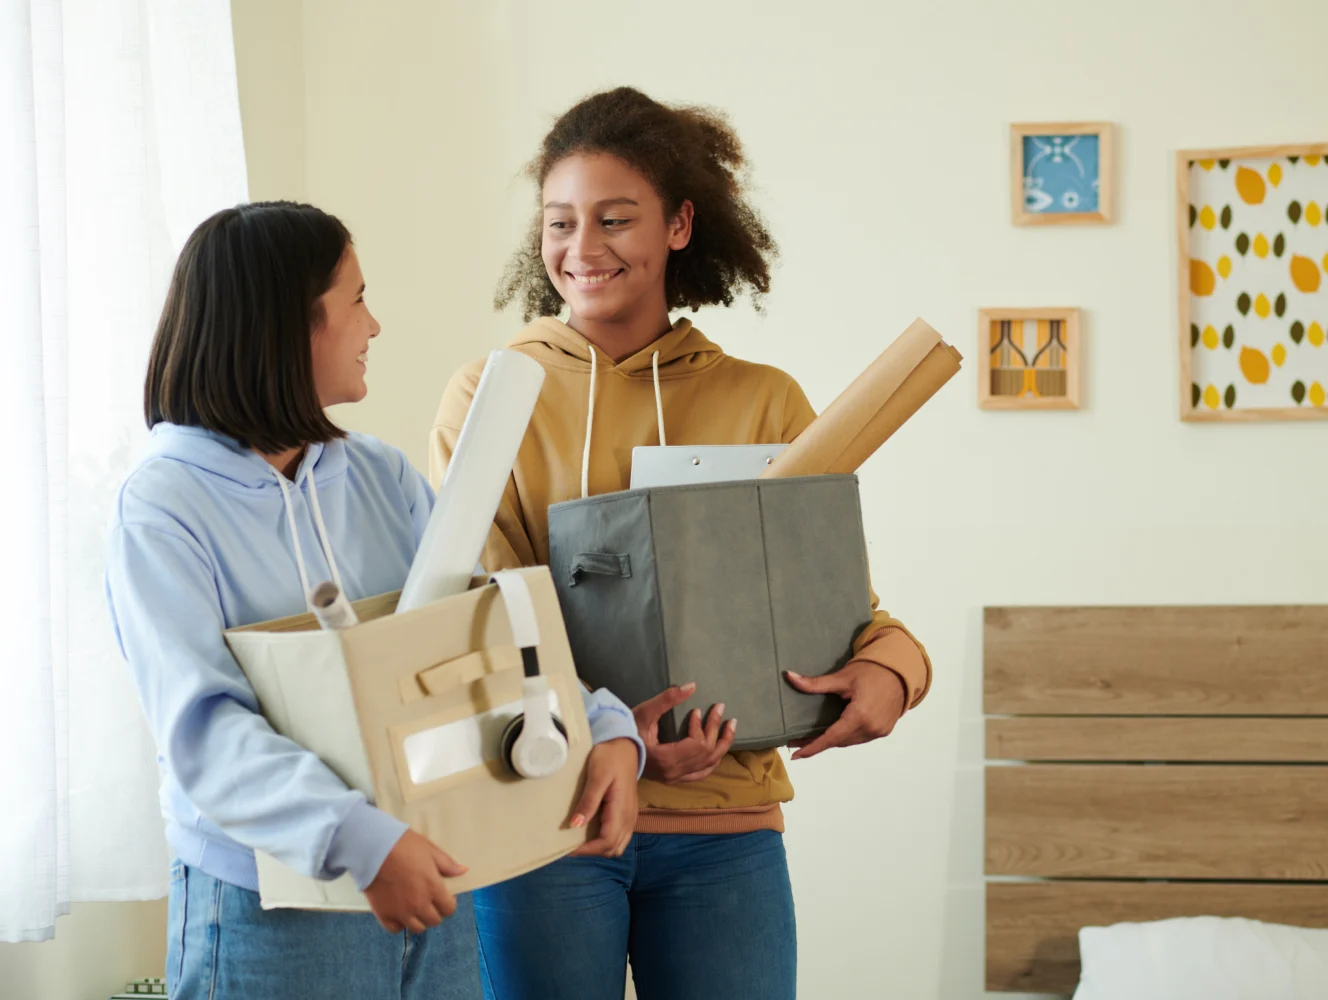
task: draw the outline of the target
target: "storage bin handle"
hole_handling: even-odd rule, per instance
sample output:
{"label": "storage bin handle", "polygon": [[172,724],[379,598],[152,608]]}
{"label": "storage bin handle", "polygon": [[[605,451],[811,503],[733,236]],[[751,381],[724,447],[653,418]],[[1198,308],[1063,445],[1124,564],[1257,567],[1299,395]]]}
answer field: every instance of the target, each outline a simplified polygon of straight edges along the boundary
{"label": "storage bin handle", "polygon": [[590,574],[609,577],[630,578],[632,574],[629,554],[601,553],[578,553],[574,558],[570,571],[569,586],[577,586],[583,575]]}

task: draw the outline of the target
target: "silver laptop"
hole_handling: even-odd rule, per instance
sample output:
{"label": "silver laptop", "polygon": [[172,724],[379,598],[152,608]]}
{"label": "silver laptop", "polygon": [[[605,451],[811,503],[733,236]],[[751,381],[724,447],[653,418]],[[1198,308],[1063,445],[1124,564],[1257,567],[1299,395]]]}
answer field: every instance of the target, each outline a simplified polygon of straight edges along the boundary
{"label": "silver laptop", "polygon": [[630,489],[735,481],[757,478],[787,446],[783,443],[727,446],[640,446],[633,449]]}

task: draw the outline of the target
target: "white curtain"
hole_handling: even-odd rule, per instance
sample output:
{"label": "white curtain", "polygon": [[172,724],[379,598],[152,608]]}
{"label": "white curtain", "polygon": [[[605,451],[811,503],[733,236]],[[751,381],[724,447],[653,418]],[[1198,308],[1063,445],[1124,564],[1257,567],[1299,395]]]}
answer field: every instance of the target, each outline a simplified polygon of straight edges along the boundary
{"label": "white curtain", "polygon": [[0,384],[0,422],[6,443],[0,480],[0,941],[46,939],[71,901],[156,898],[165,892],[168,860],[157,796],[155,753],[109,625],[102,585],[105,527],[117,487],[145,436],[141,397],[146,356],[176,253],[193,227],[213,211],[248,198],[228,0],[0,0],[0,343],[13,375]]}

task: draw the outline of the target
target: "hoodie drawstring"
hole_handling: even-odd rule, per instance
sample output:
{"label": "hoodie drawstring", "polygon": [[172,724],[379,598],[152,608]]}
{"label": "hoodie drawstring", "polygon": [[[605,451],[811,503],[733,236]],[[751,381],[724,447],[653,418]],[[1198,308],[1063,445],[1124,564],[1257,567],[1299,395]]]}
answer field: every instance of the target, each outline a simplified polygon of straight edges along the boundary
{"label": "hoodie drawstring", "polygon": [[583,499],[588,497],[588,485],[589,463],[592,435],[597,363],[595,351],[593,345],[588,345],[590,353],[590,379],[587,420],[581,474],[581,494]]}
{"label": "hoodie drawstring", "polygon": [[[273,467],[273,473],[281,489],[302,589],[302,593],[309,611],[314,611],[310,598],[311,589],[299,539],[293,504],[291,500],[288,482],[285,476]],[[344,591],[338,569],[332,554],[330,543],[319,505],[315,478],[311,467],[308,474],[315,523],[320,543],[338,589]]]}
{"label": "hoodie drawstring", "polygon": [[657,416],[659,443],[661,447],[666,445],[665,429],[663,416],[658,364],[659,352],[655,351],[652,356],[652,367]]}
{"label": "hoodie drawstring", "polygon": [[344,594],[344,588],[334,556],[330,545],[330,541],[321,510],[316,484],[316,480],[311,466],[308,477],[315,523],[319,533],[319,539],[334,582],[338,589]]}
{"label": "hoodie drawstring", "polygon": [[[587,421],[581,471],[581,497],[585,500],[589,495],[588,486],[590,453],[592,438],[597,364],[594,346],[588,344],[590,355],[590,381],[587,411]],[[660,446],[666,445],[665,427],[663,414],[658,362],[660,352],[656,351],[652,354],[652,369],[657,418],[659,442]],[[317,513],[317,502],[315,493],[315,513]]]}

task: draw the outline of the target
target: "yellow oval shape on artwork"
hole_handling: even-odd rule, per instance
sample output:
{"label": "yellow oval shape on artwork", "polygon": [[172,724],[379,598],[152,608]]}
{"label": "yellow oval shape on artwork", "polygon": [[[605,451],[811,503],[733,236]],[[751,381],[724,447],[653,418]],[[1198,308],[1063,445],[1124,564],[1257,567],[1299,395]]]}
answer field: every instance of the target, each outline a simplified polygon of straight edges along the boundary
{"label": "yellow oval shape on artwork", "polygon": [[1306,222],[1313,227],[1318,226],[1323,219],[1322,211],[1316,203],[1310,201],[1305,210],[1304,217]]}
{"label": "yellow oval shape on artwork", "polygon": [[1267,318],[1271,310],[1271,306],[1268,299],[1264,294],[1260,293],[1256,299],[1254,305],[1255,311],[1260,318]]}
{"label": "yellow oval shape on artwork", "polygon": [[1294,254],[1290,263],[1290,274],[1295,287],[1303,293],[1312,293],[1318,291],[1320,284],[1320,272],[1318,266],[1311,259]]}
{"label": "yellow oval shape on artwork", "polygon": [[1261,233],[1256,236],[1252,246],[1253,252],[1260,258],[1266,258],[1270,248],[1269,242],[1264,235]]}
{"label": "yellow oval shape on artwork", "polygon": [[1213,271],[1206,262],[1192,258],[1190,262],[1190,287],[1193,294],[1197,296],[1207,296],[1213,293],[1216,283],[1216,277]]}
{"label": "yellow oval shape on artwork", "polygon": [[1202,342],[1204,346],[1211,350],[1216,349],[1219,343],[1219,336],[1217,330],[1211,325],[1207,325],[1202,332]]}
{"label": "yellow oval shape on artwork", "polygon": [[1316,166],[1319,164],[1321,157],[1317,155],[1308,155],[1303,159],[1307,166]]}
{"label": "yellow oval shape on artwork", "polygon": [[1271,353],[1273,363],[1280,368],[1284,363],[1286,359],[1286,351],[1284,346],[1280,342],[1274,346]]}
{"label": "yellow oval shape on artwork", "polygon": [[1268,178],[1274,187],[1278,186],[1282,177],[1282,169],[1279,163],[1274,163],[1269,167],[1268,174]]}
{"label": "yellow oval shape on artwork", "polygon": [[1208,408],[1215,410],[1219,407],[1221,401],[1219,393],[1215,386],[1210,384],[1204,391],[1203,396],[1203,401]]}
{"label": "yellow oval shape on artwork", "polygon": [[1216,159],[1206,159],[1197,161],[1200,167],[1207,171],[1211,171],[1216,164]]}
{"label": "yellow oval shape on artwork", "polygon": [[1266,193],[1265,183],[1261,175],[1254,170],[1247,167],[1240,167],[1237,172],[1235,184],[1239,195],[1247,204],[1259,204],[1264,200]]}
{"label": "yellow oval shape on artwork", "polygon": [[1316,407],[1320,407],[1324,405],[1325,399],[1325,391],[1322,385],[1316,381],[1311,387],[1309,393],[1309,401]]}
{"label": "yellow oval shape on artwork", "polygon": [[1232,262],[1225,254],[1217,261],[1217,270],[1220,276],[1224,279],[1228,278],[1232,269]]}
{"label": "yellow oval shape on artwork", "polygon": [[1325,341],[1325,332],[1322,326],[1318,322],[1314,322],[1310,326],[1307,332],[1307,338],[1311,345],[1315,347],[1321,347]]}
{"label": "yellow oval shape on artwork", "polygon": [[1216,225],[1218,219],[1210,206],[1205,205],[1199,216],[1199,221],[1203,228],[1211,231]]}
{"label": "yellow oval shape on artwork", "polygon": [[1249,347],[1243,347],[1240,353],[1239,362],[1242,373],[1251,384],[1263,384],[1267,382],[1270,372],[1270,366],[1267,357],[1259,350]]}

